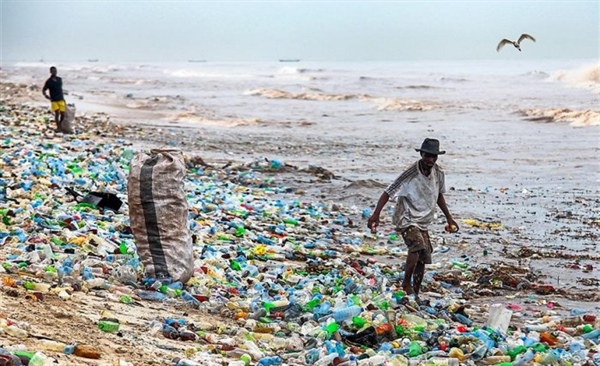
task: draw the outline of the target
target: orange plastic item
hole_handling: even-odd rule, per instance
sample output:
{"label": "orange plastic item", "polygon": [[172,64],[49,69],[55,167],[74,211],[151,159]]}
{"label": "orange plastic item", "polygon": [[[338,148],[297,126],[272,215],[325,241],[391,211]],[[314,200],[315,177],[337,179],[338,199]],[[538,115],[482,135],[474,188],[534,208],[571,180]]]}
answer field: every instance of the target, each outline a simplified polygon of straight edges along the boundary
{"label": "orange plastic item", "polygon": [[540,334],[540,342],[548,344],[550,346],[554,346],[558,343],[558,339],[554,336],[551,334],[547,332],[543,332],[541,333]]}

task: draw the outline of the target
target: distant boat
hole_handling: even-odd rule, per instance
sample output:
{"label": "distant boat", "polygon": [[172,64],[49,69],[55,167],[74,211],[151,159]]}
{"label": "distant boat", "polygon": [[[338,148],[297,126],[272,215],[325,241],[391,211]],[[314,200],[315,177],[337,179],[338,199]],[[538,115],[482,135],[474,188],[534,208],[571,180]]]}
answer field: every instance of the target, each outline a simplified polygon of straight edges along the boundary
{"label": "distant boat", "polygon": [[191,59],[193,60],[188,60],[188,62],[193,63],[199,63],[206,62],[206,60],[196,59]]}
{"label": "distant boat", "polygon": [[86,61],[91,62],[97,62],[100,60],[96,59],[89,59]]}
{"label": "distant boat", "polygon": [[298,62],[301,60],[299,59],[279,59],[279,62]]}

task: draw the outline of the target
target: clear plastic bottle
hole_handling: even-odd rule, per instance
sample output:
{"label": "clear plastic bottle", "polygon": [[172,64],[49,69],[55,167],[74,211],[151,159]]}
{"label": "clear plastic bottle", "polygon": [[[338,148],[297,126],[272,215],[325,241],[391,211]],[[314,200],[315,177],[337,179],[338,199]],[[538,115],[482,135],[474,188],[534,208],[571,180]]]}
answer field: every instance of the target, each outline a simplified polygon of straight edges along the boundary
{"label": "clear plastic bottle", "polygon": [[317,360],[313,365],[314,366],[327,366],[331,364],[337,358],[339,358],[339,356],[336,352],[329,354],[322,357]]}
{"label": "clear plastic bottle", "polygon": [[29,362],[29,366],[44,366],[48,360],[48,358],[44,353],[40,352],[36,352],[30,360]]}
{"label": "clear plastic bottle", "polygon": [[39,348],[49,351],[59,352],[63,353],[65,349],[66,345],[66,344],[52,340],[42,339],[39,345]]}
{"label": "clear plastic bottle", "polygon": [[22,339],[26,338],[29,336],[27,331],[24,330],[15,325],[11,325],[4,328],[4,331],[8,334],[14,337]]}
{"label": "clear plastic bottle", "polygon": [[373,356],[365,359],[359,360],[357,364],[363,366],[376,366],[383,365],[386,363],[387,357],[383,355],[375,355]]}
{"label": "clear plastic bottle", "polygon": [[362,308],[358,306],[355,305],[344,308],[335,310],[332,313],[333,317],[337,322],[341,322],[343,321],[352,319],[352,317],[360,315],[363,311],[363,308]]}

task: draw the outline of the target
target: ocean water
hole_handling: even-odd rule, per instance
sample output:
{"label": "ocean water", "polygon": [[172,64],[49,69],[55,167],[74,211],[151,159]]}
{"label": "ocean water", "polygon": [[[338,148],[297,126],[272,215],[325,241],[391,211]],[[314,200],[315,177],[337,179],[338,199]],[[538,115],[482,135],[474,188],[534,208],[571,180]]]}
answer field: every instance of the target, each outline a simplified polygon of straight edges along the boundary
{"label": "ocean water", "polygon": [[[599,101],[600,91],[600,67],[597,60],[545,61],[521,61],[373,62],[357,62],[319,63],[315,62],[231,63],[206,62],[164,63],[56,63],[68,94],[68,101],[128,107],[132,110],[148,110],[161,112],[158,120],[170,122],[223,124],[270,124],[303,122],[317,123],[327,114],[327,124],[352,127],[352,123],[364,123],[364,115],[373,116],[370,123],[407,120],[417,120],[421,122],[475,120],[485,123],[511,118],[515,115],[547,122],[564,122],[577,126],[600,125]],[[49,64],[19,62],[6,65],[2,70],[6,79],[42,85],[48,74]]]}

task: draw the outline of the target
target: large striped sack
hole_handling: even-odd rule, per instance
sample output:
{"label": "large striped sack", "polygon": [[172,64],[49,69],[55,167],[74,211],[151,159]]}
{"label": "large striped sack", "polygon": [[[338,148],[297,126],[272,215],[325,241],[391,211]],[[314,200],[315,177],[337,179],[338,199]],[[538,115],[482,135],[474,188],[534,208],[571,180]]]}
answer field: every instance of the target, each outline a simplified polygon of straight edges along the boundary
{"label": "large striped sack", "polygon": [[135,238],[138,255],[144,267],[145,276],[155,278],[170,278],[174,281],[186,282],[191,278],[194,269],[193,246],[188,221],[188,206],[184,189],[184,179],[186,171],[183,155],[179,149],[157,149],[150,151],[150,155],[142,151],[136,154],[132,160],[128,180],[128,200],[130,220],[130,225]]}

